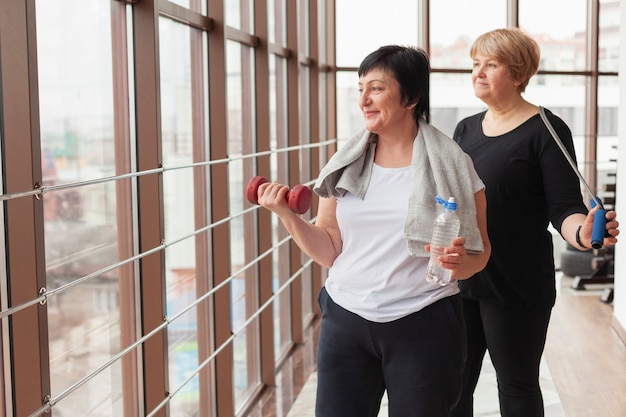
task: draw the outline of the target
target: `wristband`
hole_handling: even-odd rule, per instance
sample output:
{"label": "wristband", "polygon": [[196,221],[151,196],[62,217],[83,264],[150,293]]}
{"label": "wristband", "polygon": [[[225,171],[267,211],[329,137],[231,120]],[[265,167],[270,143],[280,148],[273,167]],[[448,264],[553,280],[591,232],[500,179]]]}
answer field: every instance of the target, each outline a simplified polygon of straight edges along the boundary
{"label": "wristband", "polygon": [[576,237],[576,241],[579,246],[585,249],[590,249],[581,242],[580,235],[580,231],[582,227],[582,225],[579,225],[577,229],[575,237]]}

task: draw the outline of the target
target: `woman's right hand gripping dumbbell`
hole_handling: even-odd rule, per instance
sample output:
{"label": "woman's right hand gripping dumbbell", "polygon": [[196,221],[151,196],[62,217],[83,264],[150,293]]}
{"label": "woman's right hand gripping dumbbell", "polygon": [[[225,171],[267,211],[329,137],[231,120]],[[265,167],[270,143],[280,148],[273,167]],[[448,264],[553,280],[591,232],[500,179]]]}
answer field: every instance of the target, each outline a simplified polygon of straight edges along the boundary
{"label": "woman's right hand gripping dumbbell", "polygon": [[300,184],[290,189],[285,185],[277,183],[271,183],[265,178],[257,176],[251,179],[246,189],[246,197],[252,204],[259,204],[277,214],[281,221],[297,245],[318,264],[325,267],[330,267],[341,251],[342,245],[341,236],[336,219],[336,198],[320,198],[314,223],[299,215],[305,213],[310,209],[312,198],[312,189]]}
{"label": "woman's right hand gripping dumbbell", "polygon": [[246,198],[252,203],[261,205],[274,212],[280,216],[288,210],[300,214],[304,214],[311,207],[312,193],[308,187],[300,184],[295,186],[290,190],[288,186],[277,183],[271,183],[265,178],[261,176],[255,176],[249,182],[246,189]]}

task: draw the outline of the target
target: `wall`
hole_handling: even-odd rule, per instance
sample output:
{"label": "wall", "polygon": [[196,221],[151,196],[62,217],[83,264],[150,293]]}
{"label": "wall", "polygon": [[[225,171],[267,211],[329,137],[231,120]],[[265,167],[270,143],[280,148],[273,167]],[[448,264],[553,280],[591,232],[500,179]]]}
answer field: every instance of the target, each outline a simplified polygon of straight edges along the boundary
{"label": "wall", "polygon": [[[626,76],[626,26],[620,25],[620,59],[619,72],[620,76],[619,87],[620,106],[618,108],[618,119],[620,123],[618,130],[619,141],[618,146],[618,161],[616,189],[616,210],[618,214],[618,218],[621,222],[621,232],[620,241],[615,248],[615,280],[614,303],[614,326],[626,344],[626,337],[625,331],[626,327]],[[621,22],[626,22],[626,2],[621,2],[620,6]]]}

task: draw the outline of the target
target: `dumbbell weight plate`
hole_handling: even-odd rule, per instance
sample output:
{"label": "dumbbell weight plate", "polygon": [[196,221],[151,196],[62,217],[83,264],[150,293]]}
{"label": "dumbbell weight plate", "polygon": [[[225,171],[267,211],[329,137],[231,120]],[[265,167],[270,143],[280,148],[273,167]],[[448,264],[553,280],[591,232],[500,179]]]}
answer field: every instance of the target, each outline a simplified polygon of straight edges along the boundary
{"label": "dumbbell weight plate", "polygon": [[312,197],[312,193],[310,189],[304,185],[298,184],[291,189],[288,193],[287,198],[288,204],[291,210],[296,212],[300,214],[303,214],[308,211],[311,205]]}
{"label": "dumbbell weight plate", "polygon": [[261,184],[268,182],[266,178],[262,176],[254,176],[249,182],[246,188],[246,197],[249,202],[254,204],[258,204],[258,189]]}

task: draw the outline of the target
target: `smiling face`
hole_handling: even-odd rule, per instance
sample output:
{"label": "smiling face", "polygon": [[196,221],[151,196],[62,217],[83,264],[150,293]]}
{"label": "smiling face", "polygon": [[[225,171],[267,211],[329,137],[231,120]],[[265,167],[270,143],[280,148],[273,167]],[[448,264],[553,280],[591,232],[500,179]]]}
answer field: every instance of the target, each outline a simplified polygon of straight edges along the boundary
{"label": "smiling face", "polygon": [[415,124],[412,114],[414,106],[407,106],[402,101],[402,97],[399,83],[390,71],[377,69],[373,69],[360,77],[358,85],[360,95],[359,106],[363,114],[365,121],[365,126],[369,131],[381,135],[408,122]]}
{"label": "smiling face", "polygon": [[509,100],[514,95],[520,95],[519,88],[520,82],[511,78],[508,67],[495,58],[479,54],[476,54],[473,58],[472,81],[476,97],[480,99],[488,105],[503,101]]}

